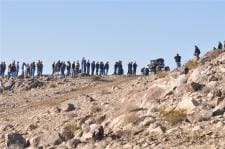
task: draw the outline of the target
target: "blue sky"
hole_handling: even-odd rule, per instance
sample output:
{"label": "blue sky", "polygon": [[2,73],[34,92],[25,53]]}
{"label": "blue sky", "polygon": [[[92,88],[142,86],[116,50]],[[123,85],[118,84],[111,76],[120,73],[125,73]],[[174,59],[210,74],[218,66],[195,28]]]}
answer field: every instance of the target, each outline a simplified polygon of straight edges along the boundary
{"label": "blue sky", "polygon": [[214,46],[217,46],[218,41],[225,41],[225,1],[221,0],[138,0],[0,0],[0,61],[3,60],[10,62],[14,60],[29,62],[40,59],[46,64],[45,68],[45,72],[50,72],[51,64],[54,60],[76,60],[80,59],[84,56],[89,60],[110,61],[111,65],[117,60],[123,60],[125,65],[130,61],[136,60],[140,68],[146,65],[152,59],[162,57],[166,59],[166,64],[173,68],[176,66],[173,58],[176,53],[180,53],[183,62],[193,57],[193,52],[195,43],[199,46],[203,53],[209,50]]}

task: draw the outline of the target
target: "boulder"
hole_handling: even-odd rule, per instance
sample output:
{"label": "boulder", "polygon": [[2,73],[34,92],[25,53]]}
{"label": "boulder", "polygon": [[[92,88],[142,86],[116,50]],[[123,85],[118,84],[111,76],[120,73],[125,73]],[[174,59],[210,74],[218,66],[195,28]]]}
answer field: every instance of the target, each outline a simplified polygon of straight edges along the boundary
{"label": "boulder", "polygon": [[55,131],[50,131],[52,132],[46,132],[41,136],[40,145],[45,146],[52,146],[59,145],[63,142],[62,138],[59,133]]}
{"label": "boulder", "polygon": [[194,82],[190,82],[192,83],[190,85],[193,91],[199,91],[203,89],[204,86],[205,88],[205,85]]}
{"label": "boulder", "polygon": [[176,108],[177,110],[181,109],[186,111],[188,115],[189,114],[193,113],[193,111],[199,104],[196,100],[191,97],[187,96],[186,96],[182,98],[181,102],[179,102]]}
{"label": "boulder", "polygon": [[73,138],[74,137],[74,133],[75,132],[71,131],[72,130],[67,127],[63,127],[65,128],[62,128],[61,133],[60,133],[62,138],[63,138],[64,141],[67,141]]}
{"label": "boulder", "polygon": [[95,124],[91,124],[93,125],[90,125],[90,132],[92,136],[92,139],[95,140],[102,140],[104,137],[104,131],[103,126]]}
{"label": "boulder", "polygon": [[6,140],[6,146],[9,148],[15,147],[20,148],[25,148],[27,146],[27,142],[26,140],[21,134],[17,133],[11,133],[7,135]]}

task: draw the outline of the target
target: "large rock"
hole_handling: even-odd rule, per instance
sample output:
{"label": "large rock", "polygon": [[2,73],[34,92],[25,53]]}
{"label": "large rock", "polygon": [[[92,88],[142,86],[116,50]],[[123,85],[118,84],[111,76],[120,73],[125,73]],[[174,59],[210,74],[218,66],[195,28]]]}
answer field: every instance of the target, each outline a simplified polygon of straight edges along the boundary
{"label": "large rock", "polygon": [[50,131],[52,132],[46,132],[41,136],[40,145],[45,146],[52,146],[59,145],[63,142],[62,138],[59,133],[55,131]]}
{"label": "large rock", "polygon": [[190,84],[192,90],[195,91],[199,91],[203,89],[204,86],[205,88],[205,85],[199,83],[193,82]]}
{"label": "large rock", "polygon": [[7,135],[6,140],[6,146],[9,148],[16,147],[21,148],[25,148],[27,146],[27,142],[26,140],[21,134],[17,133],[11,133]]}
{"label": "large rock", "polygon": [[189,114],[193,113],[193,111],[199,104],[196,100],[191,97],[186,96],[180,101],[182,102],[179,102],[176,108],[177,110],[181,109],[179,110],[184,110],[188,113],[186,114]]}
{"label": "large rock", "polygon": [[102,140],[104,137],[104,131],[103,126],[95,124],[92,124],[90,127],[90,132],[92,136],[92,139],[95,140]]}
{"label": "large rock", "polygon": [[67,141],[73,138],[74,136],[74,132],[70,129],[68,127],[64,127],[63,129],[62,127],[61,133],[60,133],[62,138],[63,138],[64,141]]}

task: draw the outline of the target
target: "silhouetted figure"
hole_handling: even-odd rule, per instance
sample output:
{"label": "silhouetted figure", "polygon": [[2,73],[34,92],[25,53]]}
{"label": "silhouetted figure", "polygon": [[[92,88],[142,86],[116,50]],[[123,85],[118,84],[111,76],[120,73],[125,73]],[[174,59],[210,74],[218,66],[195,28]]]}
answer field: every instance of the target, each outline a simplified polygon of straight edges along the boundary
{"label": "silhouetted figure", "polygon": [[174,58],[177,65],[177,68],[180,68],[181,66],[181,57],[178,53]]}
{"label": "silhouetted figure", "polygon": [[100,74],[101,76],[104,75],[104,63],[102,62],[100,62]]}
{"label": "silhouetted figure", "polygon": [[96,75],[99,75],[99,69],[100,65],[98,61],[96,64]]}
{"label": "silhouetted figure", "polygon": [[200,59],[199,55],[200,57],[201,52],[198,46],[195,45],[195,48],[194,57],[195,55],[198,61]]}
{"label": "silhouetted figure", "polygon": [[71,75],[71,62],[69,61],[67,61],[67,67],[66,65],[67,73],[66,75],[67,77]]}
{"label": "silhouetted figure", "polygon": [[223,49],[223,45],[220,41],[218,44],[218,49],[221,50]]}
{"label": "silhouetted figure", "polygon": [[86,66],[87,71],[87,75],[90,75],[90,65],[91,65],[89,60],[88,59]]}
{"label": "silhouetted figure", "polygon": [[96,65],[94,60],[91,64],[91,75],[94,75]]}
{"label": "silhouetted figure", "polygon": [[137,65],[135,61],[133,64],[133,74],[136,75]]}
{"label": "silhouetted figure", "polygon": [[127,75],[131,75],[132,73],[132,62],[129,62],[128,65],[128,70]]}
{"label": "silhouetted figure", "polygon": [[108,75],[109,67],[109,62],[106,62],[104,68],[105,72],[104,72],[106,76]]}

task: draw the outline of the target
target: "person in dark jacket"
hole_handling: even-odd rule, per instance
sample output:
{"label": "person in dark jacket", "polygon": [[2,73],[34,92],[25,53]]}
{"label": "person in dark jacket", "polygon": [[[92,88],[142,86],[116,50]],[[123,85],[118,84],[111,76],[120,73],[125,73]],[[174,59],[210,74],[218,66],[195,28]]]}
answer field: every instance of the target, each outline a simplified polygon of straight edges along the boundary
{"label": "person in dark jacket", "polygon": [[137,65],[137,63],[135,61],[133,64],[133,74],[136,75]]}
{"label": "person in dark jacket", "polygon": [[218,49],[221,50],[223,49],[223,45],[220,41],[218,44]]}
{"label": "person in dark jacket", "polygon": [[128,70],[127,75],[131,75],[132,73],[132,62],[129,62],[128,65]]}
{"label": "person in dark jacket", "polygon": [[104,68],[105,72],[104,72],[106,76],[108,75],[109,67],[109,62],[106,62]]}
{"label": "person in dark jacket", "polygon": [[87,75],[90,75],[90,65],[91,65],[89,60],[88,60],[86,65]]}
{"label": "person in dark jacket", "polygon": [[104,63],[102,62],[100,62],[100,75],[103,76],[104,74]]}
{"label": "person in dark jacket", "polygon": [[100,65],[98,61],[96,64],[96,75],[99,75],[99,69]]}
{"label": "person in dark jacket", "polygon": [[114,75],[117,75],[118,69],[118,62],[115,62],[114,67]]}
{"label": "person in dark jacket", "polygon": [[72,64],[72,76],[74,79],[76,72],[76,65],[75,60]]}
{"label": "person in dark jacket", "polygon": [[66,75],[67,77],[71,75],[71,62],[69,61],[67,61],[67,67],[66,65],[67,73]]}
{"label": "person in dark jacket", "polygon": [[195,48],[194,57],[195,55],[198,61],[200,59],[199,55],[200,57],[201,52],[198,46],[195,45]]}
{"label": "person in dark jacket", "polygon": [[177,68],[180,68],[181,66],[181,57],[178,53],[174,58],[177,65]]}
{"label": "person in dark jacket", "polygon": [[95,61],[94,60],[91,64],[91,75],[94,75],[95,71],[95,67],[96,67]]}

